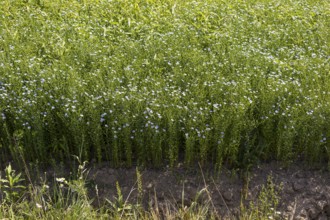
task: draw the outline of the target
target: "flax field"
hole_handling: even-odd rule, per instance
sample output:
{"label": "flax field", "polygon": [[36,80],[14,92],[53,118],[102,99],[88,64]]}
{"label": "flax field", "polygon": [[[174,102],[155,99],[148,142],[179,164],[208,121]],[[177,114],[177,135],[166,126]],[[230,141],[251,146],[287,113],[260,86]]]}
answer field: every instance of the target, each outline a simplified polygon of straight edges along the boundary
{"label": "flax field", "polygon": [[173,166],[181,161],[188,166],[197,162],[202,164],[211,163],[220,169],[223,164],[235,167],[246,167],[262,161],[278,160],[287,163],[298,160],[313,164],[330,162],[330,2],[325,0],[181,0],[22,0],[1,0],[0,8],[0,161],[13,160],[20,164],[22,156],[28,161],[40,162],[48,164],[74,160],[72,155],[76,155],[83,160],[107,161],[113,166],[131,166],[135,164],[157,167],[168,165]]}

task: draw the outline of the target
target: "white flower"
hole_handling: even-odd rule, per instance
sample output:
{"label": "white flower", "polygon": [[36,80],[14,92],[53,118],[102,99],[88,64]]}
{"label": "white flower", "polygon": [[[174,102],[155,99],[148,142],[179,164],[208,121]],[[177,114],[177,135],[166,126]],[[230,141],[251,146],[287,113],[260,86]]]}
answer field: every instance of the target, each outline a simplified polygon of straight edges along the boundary
{"label": "white flower", "polygon": [[56,181],[60,183],[65,183],[66,181],[64,177],[60,178],[56,178]]}

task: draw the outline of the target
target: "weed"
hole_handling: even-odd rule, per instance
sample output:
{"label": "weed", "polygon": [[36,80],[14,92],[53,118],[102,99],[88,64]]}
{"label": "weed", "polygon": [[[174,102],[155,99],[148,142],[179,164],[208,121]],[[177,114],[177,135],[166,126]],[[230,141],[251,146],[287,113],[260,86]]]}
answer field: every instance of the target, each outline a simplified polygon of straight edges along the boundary
{"label": "weed", "polygon": [[277,208],[279,204],[280,200],[279,194],[281,190],[282,186],[283,185],[281,185],[277,187],[274,182],[273,178],[270,174],[267,178],[267,182],[266,185],[263,185],[256,201],[251,201],[249,210],[242,209],[243,212],[242,219],[279,219],[281,213],[277,211]]}
{"label": "weed", "polygon": [[[21,198],[23,194],[26,187],[23,184],[24,179],[22,178],[21,177],[21,173],[16,174],[15,170],[12,169],[11,164],[9,164],[5,169],[5,175],[3,179],[0,172],[0,189],[4,194],[4,198],[0,197],[0,201],[3,201],[9,203],[14,203],[19,199]],[[1,192],[0,195],[1,197]]]}

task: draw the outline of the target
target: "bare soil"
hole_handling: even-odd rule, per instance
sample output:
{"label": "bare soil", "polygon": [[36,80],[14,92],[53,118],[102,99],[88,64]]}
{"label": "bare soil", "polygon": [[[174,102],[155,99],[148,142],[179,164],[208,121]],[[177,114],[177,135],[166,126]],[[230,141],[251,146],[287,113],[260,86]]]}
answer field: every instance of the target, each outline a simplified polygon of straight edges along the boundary
{"label": "bare soil", "polygon": [[[177,209],[183,206],[189,207],[193,202],[204,204],[208,201],[211,209],[215,210],[221,216],[229,217],[227,219],[238,219],[240,212],[241,203],[248,208],[250,204],[256,202],[263,186],[266,186],[268,177],[271,176],[278,192],[279,192],[280,201],[277,209],[280,213],[280,219],[299,220],[307,219],[324,220],[330,220],[330,172],[326,170],[327,164],[323,167],[313,168],[298,163],[285,167],[276,162],[262,164],[251,169],[249,173],[249,181],[247,185],[243,174],[236,170],[223,168],[221,172],[217,173],[211,168],[205,168],[201,169],[198,165],[192,168],[187,168],[180,164],[175,168],[150,169],[150,168],[139,169],[142,179],[143,196],[142,197],[142,205],[147,209],[156,205],[159,207],[168,207],[169,203],[173,209]],[[87,184],[94,206],[102,206],[106,200],[114,202],[117,196],[116,183],[118,182],[125,200],[129,203],[136,203],[140,197],[138,197],[136,168],[120,168],[114,169],[106,163],[100,164],[91,163],[87,167],[88,173],[87,180]],[[67,169],[60,168],[58,169],[49,169],[45,172],[48,180],[55,179],[55,177],[69,177],[73,174]],[[198,200],[195,196],[202,192]],[[243,194],[247,196],[243,199]],[[35,175],[40,176],[40,173]],[[210,193],[208,194],[205,189]]]}
{"label": "bare soil", "polygon": [[[263,164],[253,168],[249,174],[249,181],[247,185],[239,171],[228,170],[224,168],[220,174],[216,173],[210,169],[200,169],[198,165],[194,168],[186,168],[179,164],[177,168],[151,169],[144,169],[139,171],[142,175],[143,194],[143,198],[142,202],[146,208],[151,207],[157,202],[158,206],[165,204],[177,204],[177,208],[183,205],[189,207],[193,201],[202,203],[208,200],[210,195],[213,202],[209,204],[222,216],[239,216],[241,200],[246,207],[253,201],[257,201],[261,188],[267,184],[267,178],[271,175],[279,193],[280,197],[280,202],[277,210],[281,213],[281,218],[286,219],[316,219],[325,220],[330,219],[330,172],[320,168],[314,169],[306,167],[297,163],[285,168],[280,166],[277,162]],[[96,195],[95,186],[97,186],[100,201],[94,200],[95,204],[107,200],[114,201],[117,195],[116,186],[116,182],[118,182],[125,199],[130,202],[136,202],[138,197],[136,168],[125,169],[121,168],[117,169],[112,168],[106,164],[91,165],[87,180],[90,187],[91,196],[95,198]],[[196,200],[196,195],[207,187],[209,194],[204,191],[199,199]],[[242,194],[245,190],[246,188],[246,198],[242,200]]]}

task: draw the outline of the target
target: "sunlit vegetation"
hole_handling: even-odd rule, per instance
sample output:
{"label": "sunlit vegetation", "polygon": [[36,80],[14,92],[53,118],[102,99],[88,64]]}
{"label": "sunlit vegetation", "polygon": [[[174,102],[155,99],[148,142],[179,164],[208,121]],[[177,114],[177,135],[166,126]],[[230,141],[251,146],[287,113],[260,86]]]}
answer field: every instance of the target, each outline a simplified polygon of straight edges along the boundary
{"label": "sunlit vegetation", "polygon": [[319,0],[261,0],[247,1],[225,0],[186,1],[164,0],[92,0],[88,1],[36,0],[4,0],[0,5],[0,161],[7,161],[9,157],[19,163],[22,155],[27,161],[51,162],[72,160],[72,155],[77,155],[83,160],[109,161],[113,166],[129,166],[133,164],[159,166],[166,164],[175,165],[180,159],[187,165],[198,161],[202,163],[211,161],[219,168],[225,163],[231,166],[246,166],[259,161],[274,160],[289,162],[298,158],[310,163],[327,162],[330,156],[330,102],[330,2]]}

